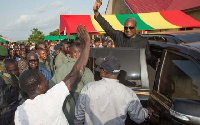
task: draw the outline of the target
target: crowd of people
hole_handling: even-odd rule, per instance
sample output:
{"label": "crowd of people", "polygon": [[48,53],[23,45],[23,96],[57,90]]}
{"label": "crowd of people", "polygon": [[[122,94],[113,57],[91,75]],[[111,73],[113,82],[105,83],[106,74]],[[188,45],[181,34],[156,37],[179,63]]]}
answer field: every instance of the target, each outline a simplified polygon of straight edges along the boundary
{"label": "crowd of people", "polygon": [[125,21],[124,28],[124,32],[114,30],[108,22],[102,17],[98,11],[102,3],[100,0],[96,0],[93,8],[94,12],[94,18],[114,41],[108,39],[107,37],[91,39],[86,29],[79,25],[77,28],[78,37],[73,41],[63,40],[61,42],[51,41],[38,42],[37,44],[29,44],[5,43],[0,46],[0,120],[0,124],[7,124],[26,125],[31,124],[36,125],[43,124],[66,125],[64,124],[77,125],[100,125],[104,124],[115,125],[120,125],[124,124],[128,113],[131,120],[140,123],[151,116],[152,110],[150,109],[143,108],[139,100],[134,91],[120,83],[117,79],[121,66],[117,58],[110,56],[103,58],[98,58],[98,70],[102,79],[95,81],[92,71],[86,67],[88,60],[90,48],[115,47],[126,47],[145,48],[147,63],[155,67],[159,63],[157,59],[151,55],[148,40],[147,40],[136,33],[137,21],[130,17]]}

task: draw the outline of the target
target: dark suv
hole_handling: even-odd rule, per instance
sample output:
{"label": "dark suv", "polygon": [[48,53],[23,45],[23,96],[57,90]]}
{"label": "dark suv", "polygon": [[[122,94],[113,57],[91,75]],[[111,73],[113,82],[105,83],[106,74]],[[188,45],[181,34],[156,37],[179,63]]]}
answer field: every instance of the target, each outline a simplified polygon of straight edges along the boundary
{"label": "dark suv", "polygon": [[[110,49],[112,48],[93,49],[91,50],[90,57],[89,66],[95,74],[95,59],[99,57],[104,57],[108,55],[113,55],[117,57],[122,65],[122,71],[118,78],[122,84],[132,88],[138,96],[142,103],[144,107],[148,107],[153,108],[154,112],[151,118],[147,124],[159,124],[167,125],[171,124],[174,125],[178,124],[183,125],[194,124],[200,124],[200,49],[198,49],[199,44],[196,43],[189,46],[175,44],[163,50],[160,63],[155,75],[151,75],[147,67],[144,49],[124,48],[118,48]],[[150,87],[152,82],[150,82],[151,77],[155,78],[153,88],[150,92]],[[126,125],[131,125],[136,124],[128,119],[126,121]]]}
{"label": "dark suv", "polygon": [[189,45],[191,44],[200,42],[200,31],[177,31],[175,32],[166,32],[158,34],[142,34],[142,36],[148,39],[151,47],[150,49],[151,49],[152,54],[158,58],[160,58],[162,54],[163,50],[174,45],[174,44],[183,45]]}

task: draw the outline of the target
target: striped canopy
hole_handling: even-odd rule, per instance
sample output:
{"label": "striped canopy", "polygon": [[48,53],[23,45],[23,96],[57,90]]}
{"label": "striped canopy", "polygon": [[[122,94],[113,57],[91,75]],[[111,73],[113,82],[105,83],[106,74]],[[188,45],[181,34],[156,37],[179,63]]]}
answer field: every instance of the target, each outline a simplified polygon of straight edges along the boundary
{"label": "striped canopy", "polygon": [[[200,22],[194,19],[188,15],[183,12],[178,10],[179,11],[167,11],[159,12],[143,13],[133,14],[113,15],[102,15],[112,26],[114,29],[123,31],[124,23],[127,18],[132,17],[136,19],[137,23],[137,30],[145,30],[162,29],[181,28],[195,28],[200,27]],[[60,33],[64,33],[65,29],[68,36],[71,34],[76,33],[76,29],[79,24],[85,25],[88,32],[92,33],[105,32],[94,18],[94,15],[60,15]]]}

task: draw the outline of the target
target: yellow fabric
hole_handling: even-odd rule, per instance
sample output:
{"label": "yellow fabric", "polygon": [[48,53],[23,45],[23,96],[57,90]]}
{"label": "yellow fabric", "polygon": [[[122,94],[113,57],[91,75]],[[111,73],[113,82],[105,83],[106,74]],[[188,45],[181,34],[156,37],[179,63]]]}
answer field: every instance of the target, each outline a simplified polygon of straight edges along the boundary
{"label": "yellow fabric", "polygon": [[[109,23],[115,30],[123,30],[124,28],[123,24],[122,26],[121,24],[118,20],[115,15],[102,15]],[[94,18],[94,15],[91,15],[91,20],[93,25],[97,32],[98,31],[103,32],[104,31],[98,23]]]}
{"label": "yellow fabric", "polygon": [[144,13],[138,14],[141,19],[142,20],[147,24],[155,29],[162,29],[177,28],[181,28],[181,27],[174,25],[168,22],[161,16],[159,12],[153,12],[151,13]]}

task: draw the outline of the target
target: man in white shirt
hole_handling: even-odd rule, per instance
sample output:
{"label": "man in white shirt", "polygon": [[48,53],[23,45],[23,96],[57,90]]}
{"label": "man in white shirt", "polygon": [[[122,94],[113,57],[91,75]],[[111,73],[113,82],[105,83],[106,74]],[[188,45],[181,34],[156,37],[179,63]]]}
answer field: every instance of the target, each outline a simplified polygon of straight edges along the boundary
{"label": "man in white shirt", "polygon": [[103,58],[99,58],[95,61],[99,64],[100,73],[102,80],[97,81],[89,83],[85,85],[80,94],[78,100],[76,104],[75,113],[75,125],[88,125],[121,125],[125,124],[126,116],[127,118],[127,112],[129,115],[131,120],[135,121],[136,123],[140,123],[144,121],[148,116],[148,110],[142,107],[141,103],[137,96],[132,89],[129,88],[120,83],[117,79],[117,77],[120,71],[120,65],[119,60],[112,56],[108,56],[108,57]]}
{"label": "man in white shirt", "polygon": [[69,74],[65,77],[63,81],[53,87],[49,90],[48,89],[49,85],[47,80],[43,74],[38,70],[30,70],[20,77],[20,85],[21,89],[27,93],[29,97],[23,104],[18,107],[15,113],[15,124],[18,125],[65,125],[69,124],[62,110],[63,103],[65,99],[69,94],[76,82],[82,75],[88,60],[89,53],[90,47],[90,37],[85,28],[83,29],[81,25],[77,27],[77,32],[80,37],[80,38],[85,44],[83,51],[80,57]]}

